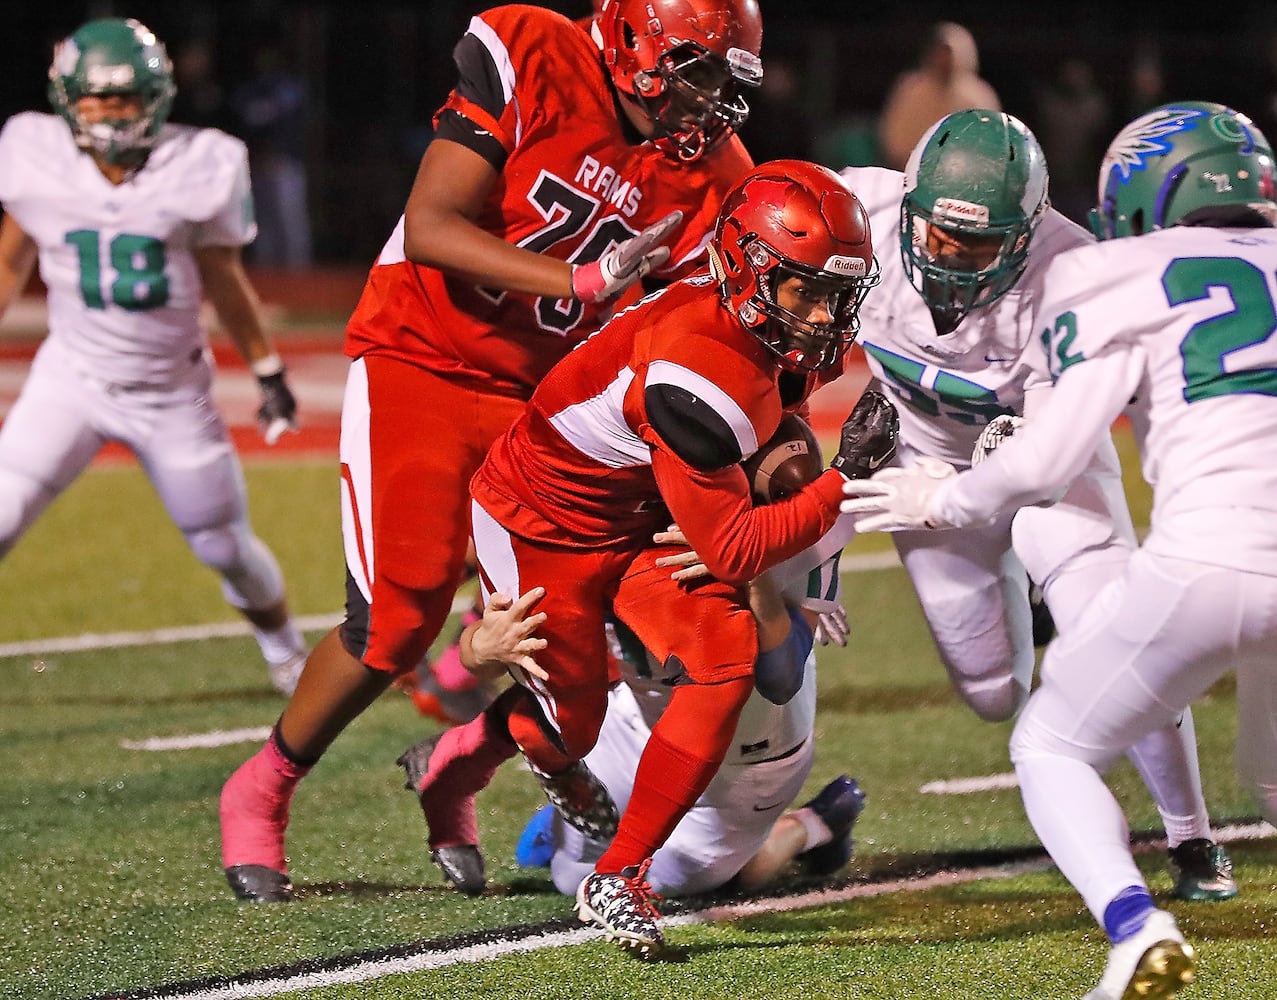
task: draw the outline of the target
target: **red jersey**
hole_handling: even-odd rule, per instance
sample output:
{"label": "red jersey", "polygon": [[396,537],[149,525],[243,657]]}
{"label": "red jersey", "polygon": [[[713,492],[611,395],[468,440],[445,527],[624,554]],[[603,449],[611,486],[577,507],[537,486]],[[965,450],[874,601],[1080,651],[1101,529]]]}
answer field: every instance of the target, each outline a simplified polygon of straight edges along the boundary
{"label": "red jersey", "polygon": [[676,521],[716,578],[731,583],[743,582],[814,543],[837,519],[843,476],[830,470],[792,499],[754,509],[746,476],[736,463],[709,473],[695,469],[678,457],[652,426],[648,411],[649,393],[673,389],[696,401],[698,425],[717,427],[715,434],[746,458],[774,433],[783,411],[797,409],[820,383],[835,376],[779,375],[772,356],[740,323],[713,291],[713,278],[705,274],[679,282],[623,312],[564,359],[542,381],[520,419],[496,442],[471,483],[472,497],[508,531],[528,539],[575,547],[646,546],[655,532]]}
{"label": "red jersey", "polygon": [[[588,263],[678,208],[685,216],[670,242],[671,258],[654,276],[671,281],[701,267],[720,204],[728,189],[754,165],[737,137],[692,164],[676,163],[620,120],[611,83],[595,41],[572,20],[540,7],[513,5],[493,8],[473,18],[454,54],[461,79],[436,117],[437,135],[477,150],[500,171],[500,177],[475,223],[506,241],[573,263]],[[554,363],[603,323],[611,307],[486,289],[404,259],[402,217],[373,268],[347,330],[345,353],[353,358],[372,353],[385,354],[497,394],[526,397]]]}

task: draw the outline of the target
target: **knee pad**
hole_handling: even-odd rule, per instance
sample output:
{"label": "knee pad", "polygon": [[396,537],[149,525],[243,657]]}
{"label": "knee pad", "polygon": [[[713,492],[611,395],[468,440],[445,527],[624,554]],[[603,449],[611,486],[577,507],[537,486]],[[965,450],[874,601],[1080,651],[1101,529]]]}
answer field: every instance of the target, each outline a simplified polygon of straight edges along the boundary
{"label": "knee pad", "polygon": [[227,525],[186,533],[186,540],[198,560],[221,575],[223,594],[228,603],[241,610],[264,610],[277,604],[284,598],[284,584],[281,570],[273,555],[263,542],[254,535],[246,522],[238,521]]}
{"label": "knee pad", "polygon": [[[1028,616],[1027,595],[999,594],[996,587],[982,594],[970,596],[964,603],[967,610],[953,609],[955,614],[952,623],[941,607],[928,608],[929,620],[939,655],[954,688],[967,705],[985,722],[1003,722],[1015,717],[1023,707],[1029,695],[1035,659],[1031,639],[1028,635],[1018,643],[1013,635],[1025,630],[1006,620],[1007,600],[1018,600],[1024,605],[1023,616]],[[978,624],[970,619],[969,609],[982,604],[988,617]]]}

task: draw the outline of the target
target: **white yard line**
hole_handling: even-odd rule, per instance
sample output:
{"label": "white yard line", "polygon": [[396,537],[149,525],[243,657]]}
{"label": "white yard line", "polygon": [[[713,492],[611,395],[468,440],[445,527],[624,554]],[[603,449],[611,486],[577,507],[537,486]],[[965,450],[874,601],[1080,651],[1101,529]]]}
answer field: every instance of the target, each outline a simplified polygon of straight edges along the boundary
{"label": "white yard line", "polygon": [[[421,972],[467,963],[486,962],[497,958],[549,948],[574,946],[602,938],[602,930],[584,927],[450,948],[443,942],[436,948],[414,955],[360,961],[344,967],[312,972],[282,972],[272,977],[254,975],[252,979],[211,987],[177,988],[168,993],[150,993],[147,1000],[238,1000],[242,998],[269,997],[300,990],[366,982],[388,976]],[[954,870],[878,883],[859,883],[849,886],[712,906],[662,919],[663,927],[717,922],[845,903],[853,900],[896,893],[913,892],[983,880],[1000,879],[1049,870],[1054,866],[1047,858]],[[1215,832],[1218,842],[1232,842],[1273,836],[1277,830],[1265,823],[1222,827]],[[517,934],[519,928],[511,928],[508,933]]]}

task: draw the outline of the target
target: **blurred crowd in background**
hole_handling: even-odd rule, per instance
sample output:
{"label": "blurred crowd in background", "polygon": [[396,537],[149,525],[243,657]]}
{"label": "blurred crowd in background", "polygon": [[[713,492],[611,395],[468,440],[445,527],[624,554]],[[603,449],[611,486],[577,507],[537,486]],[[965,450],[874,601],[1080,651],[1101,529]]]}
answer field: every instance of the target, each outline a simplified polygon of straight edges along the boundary
{"label": "blurred crowd in background", "polygon": [[[1036,132],[1048,156],[1054,205],[1084,223],[1100,156],[1116,128],[1141,111],[1174,99],[1216,100],[1253,116],[1267,136],[1277,135],[1277,4],[1244,2],[1207,16],[1177,17],[1164,5],[1078,2],[1071,4],[858,3],[851,0],[761,0],[765,78],[742,136],[756,161],[797,155],[836,167],[877,163],[900,167],[895,150],[911,148],[925,124],[956,107],[993,103],[1021,118]],[[260,233],[247,258],[256,268],[365,265],[372,261],[403,207],[421,153],[431,139],[431,117],[455,80],[450,51],[473,13],[496,4],[482,0],[361,0],[359,5],[329,0],[177,0],[122,3],[98,1],[31,7],[7,18],[9,59],[0,80],[0,116],[46,107],[45,76],[53,43],[89,17],[136,16],[162,37],[174,61],[179,90],[172,121],[217,126],[244,139],[250,147]],[[591,14],[591,0],[546,0],[539,4],[576,18]]]}

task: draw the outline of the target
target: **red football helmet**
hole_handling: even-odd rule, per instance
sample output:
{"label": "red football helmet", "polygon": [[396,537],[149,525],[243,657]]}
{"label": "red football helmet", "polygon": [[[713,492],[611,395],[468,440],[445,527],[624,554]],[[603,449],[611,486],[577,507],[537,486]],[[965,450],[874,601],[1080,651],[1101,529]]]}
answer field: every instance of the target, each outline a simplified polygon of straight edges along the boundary
{"label": "red football helmet", "polygon": [[605,0],[595,22],[595,35],[616,88],[637,100],[657,129],[657,144],[672,156],[690,162],[721,143],[742,126],[750,111],[742,88],[759,86],[763,71],[759,56],[762,30],[757,0]]}
{"label": "red football helmet", "polygon": [[[836,365],[858,334],[860,305],[868,291],[880,280],[880,270],[873,252],[868,218],[862,205],[838,174],[816,163],[794,160],[775,160],[757,167],[726,195],[711,244],[711,262],[724,298],[744,326],[774,353],[783,367],[807,373]],[[812,323],[780,305],[776,292],[783,281],[800,277],[825,296],[832,323]]]}

